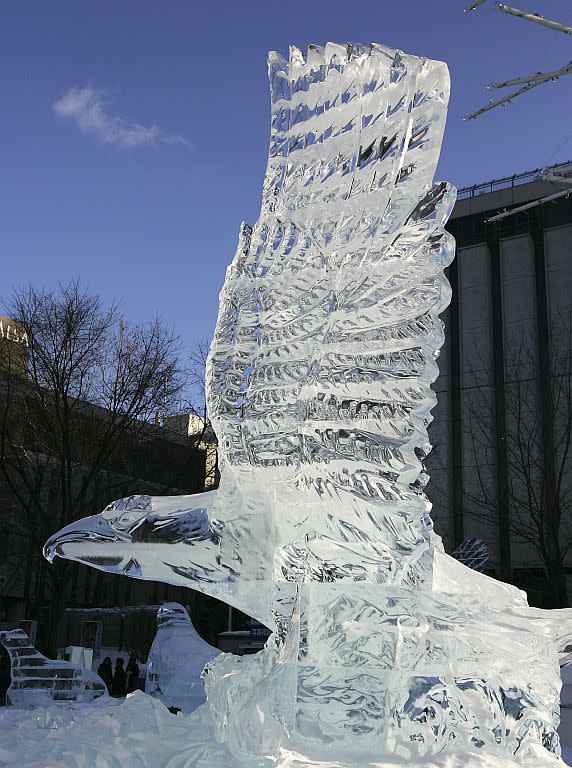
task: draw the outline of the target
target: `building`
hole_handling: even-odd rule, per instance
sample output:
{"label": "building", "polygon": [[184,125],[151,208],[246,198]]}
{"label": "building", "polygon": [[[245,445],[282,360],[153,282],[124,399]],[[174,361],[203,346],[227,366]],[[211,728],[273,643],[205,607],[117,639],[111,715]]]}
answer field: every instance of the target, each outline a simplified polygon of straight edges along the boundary
{"label": "building", "polygon": [[[97,513],[114,499],[137,493],[156,495],[198,493],[205,490],[207,450],[196,438],[161,425],[133,419],[123,428],[109,452],[110,443],[101,442],[119,415],[98,405],[77,399],[68,415],[68,426],[60,433],[50,428],[46,415],[55,394],[34,381],[28,370],[29,342],[24,328],[3,316],[0,320],[0,417],[0,507],[0,622],[18,626],[23,619],[34,622],[40,648],[45,641],[46,627],[53,617],[54,590],[47,563],[42,555],[42,544],[59,526],[62,513],[62,486],[69,481],[70,508],[77,517]],[[189,601],[190,590],[114,576],[70,562],[66,567],[64,607],[71,610],[90,607],[157,604],[163,600]],[[77,634],[69,613],[57,634]],[[65,438],[67,447],[64,482],[60,444]],[[70,637],[62,637],[63,644],[69,644]],[[216,638],[218,626],[211,633]]]}
{"label": "building", "polygon": [[[572,557],[566,551],[572,544],[572,457],[568,450],[572,417],[570,398],[572,279],[572,199],[565,192],[572,189],[572,163],[552,167],[552,176],[569,178],[568,182],[538,180],[538,170],[461,189],[447,229],[456,237],[457,255],[447,272],[453,297],[444,317],[447,337],[439,359],[440,374],[435,386],[438,400],[429,434],[435,449],[426,462],[431,479],[428,489],[435,526],[449,552],[468,537],[481,536],[490,547],[490,573],[528,590],[530,600],[542,603],[547,572],[538,545],[557,515],[561,517],[560,541],[566,574],[572,573]],[[499,213],[512,210],[516,212],[500,218]]]}
{"label": "building", "polygon": [[212,490],[219,486],[220,475],[218,465],[217,437],[209,420],[191,412],[164,417],[164,426],[177,433],[182,434],[194,440],[199,448],[205,452],[205,477],[204,490]]}

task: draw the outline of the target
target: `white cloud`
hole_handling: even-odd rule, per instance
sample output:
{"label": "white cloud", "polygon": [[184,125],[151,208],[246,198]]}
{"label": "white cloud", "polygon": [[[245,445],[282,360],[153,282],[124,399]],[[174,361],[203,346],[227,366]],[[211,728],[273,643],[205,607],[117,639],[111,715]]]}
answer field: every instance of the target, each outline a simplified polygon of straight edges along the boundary
{"label": "white cloud", "polygon": [[107,144],[113,145],[120,148],[130,148],[140,146],[152,146],[160,144],[178,144],[189,146],[189,141],[180,136],[164,134],[156,125],[149,126],[133,123],[118,115],[109,112],[110,97],[103,91],[94,88],[90,86],[81,88],[75,87],[70,89],[59,99],[52,104],[52,108],[58,116],[74,120],[85,134],[93,136]]}

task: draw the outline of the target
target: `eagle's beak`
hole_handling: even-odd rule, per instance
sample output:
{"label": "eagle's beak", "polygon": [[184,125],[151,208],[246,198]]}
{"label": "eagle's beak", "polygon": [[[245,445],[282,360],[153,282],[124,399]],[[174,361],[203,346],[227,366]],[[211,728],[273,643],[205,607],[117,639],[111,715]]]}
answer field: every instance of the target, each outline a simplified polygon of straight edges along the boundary
{"label": "eagle's beak", "polygon": [[49,538],[44,545],[43,553],[50,563],[57,556],[70,559],[83,561],[82,553],[83,547],[86,543],[102,544],[107,545],[115,543],[131,542],[131,537],[127,534],[120,533],[112,528],[106,519],[100,515],[93,515],[74,522],[65,527]]}

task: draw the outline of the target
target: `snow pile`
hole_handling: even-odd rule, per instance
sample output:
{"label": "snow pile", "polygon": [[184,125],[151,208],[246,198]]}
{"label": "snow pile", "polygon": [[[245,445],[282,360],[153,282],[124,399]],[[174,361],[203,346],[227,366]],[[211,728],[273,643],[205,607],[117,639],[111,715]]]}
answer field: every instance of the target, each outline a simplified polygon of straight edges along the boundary
{"label": "snow pile", "polygon": [[158,701],[137,691],[119,703],[109,699],[102,705],[81,710],[61,707],[30,711],[5,708],[0,721],[0,768],[158,768],[164,766],[183,768],[186,761],[171,763],[171,758],[178,754],[188,752],[189,730],[184,718],[174,716]]}
{"label": "snow pile", "polygon": [[[343,765],[333,760],[327,762],[310,762],[292,752],[286,752],[277,760],[244,757],[240,760],[228,753],[224,746],[215,743],[211,714],[207,706],[202,706],[189,716],[173,715],[157,700],[137,691],[119,703],[112,700],[86,706],[28,711],[5,708],[0,709],[0,768],[337,768]],[[521,764],[502,757],[474,753],[462,755],[449,754],[417,763],[422,768],[523,768]],[[378,763],[377,768],[396,768],[405,763]],[[406,768],[414,768],[409,761]]]}

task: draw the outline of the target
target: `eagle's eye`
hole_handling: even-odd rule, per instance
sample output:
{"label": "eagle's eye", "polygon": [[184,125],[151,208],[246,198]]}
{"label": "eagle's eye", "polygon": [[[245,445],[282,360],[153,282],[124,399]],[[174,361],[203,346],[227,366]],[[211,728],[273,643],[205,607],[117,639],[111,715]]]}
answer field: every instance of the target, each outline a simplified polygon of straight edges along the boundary
{"label": "eagle's eye", "polygon": [[106,518],[109,524],[115,529],[122,532],[130,532],[142,522],[146,517],[147,513],[143,510],[132,510],[134,511],[115,512],[116,517],[112,515]]}
{"label": "eagle's eye", "polygon": [[118,531],[125,532],[130,532],[140,524],[147,516],[147,514],[151,507],[151,498],[146,495],[139,495],[122,498],[113,502],[103,511],[102,516],[109,524],[113,528]]}

